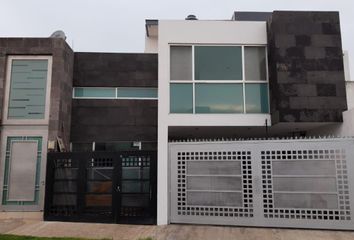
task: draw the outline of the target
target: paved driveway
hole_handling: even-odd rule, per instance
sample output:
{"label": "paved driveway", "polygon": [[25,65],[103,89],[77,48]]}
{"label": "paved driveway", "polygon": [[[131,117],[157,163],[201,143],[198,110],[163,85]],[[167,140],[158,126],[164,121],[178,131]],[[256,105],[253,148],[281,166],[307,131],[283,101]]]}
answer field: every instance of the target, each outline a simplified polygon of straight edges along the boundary
{"label": "paved driveway", "polygon": [[187,225],[150,226],[136,225],[99,224],[85,223],[48,222],[33,220],[26,220],[12,219],[10,220],[0,220],[0,233],[4,233],[20,235],[27,235],[53,237],[73,237],[96,238],[107,238],[117,240],[124,240],[137,239],[143,237],[152,237],[158,240],[238,240],[251,240],[255,239],[268,240],[323,240],[328,240],[332,239],[339,240],[354,239],[354,232],[344,231],[329,231],[307,230],[299,230],[260,228],[229,227],[211,226]]}

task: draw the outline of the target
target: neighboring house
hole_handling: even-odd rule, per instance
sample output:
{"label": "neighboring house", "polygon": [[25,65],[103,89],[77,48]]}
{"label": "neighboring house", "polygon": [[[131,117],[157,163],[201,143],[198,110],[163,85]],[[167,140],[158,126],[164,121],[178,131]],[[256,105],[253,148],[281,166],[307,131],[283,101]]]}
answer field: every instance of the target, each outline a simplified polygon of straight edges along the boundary
{"label": "neighboring house", "polygon": [[[351,152],[351,139],[344,143],[332,139],[335,150],[327,150],[330,145],[320,140],[307,143],[310,149],[300,151],[306,143],[290,140],[286,143],[266,139],[275,138],[302,138],[320,135],[354,136],[352,102],[353,87],[349,81],[349,72],[345,72],[339,20],[338,12],[292,12],[276,11],[272,13],[235,12],[231,20],[198,20],[192,15],[183,20],[146,20],[145,53],[136,54],[114,53],[74,53],[62,38],[0,38],[0,77],[2,89],[1,169],[0,178],[2,211],[45,211],[45,219],[56,220],[137,223],[190,223],[329,228],[351,228],[353,214],[350,210],[353,189],[348,190],[348,171],[354,170],[352,165],[346,161]],[[302,169],[303,174],[287,174],[288,180],[268,172],[263,178],[272,178],[275,185],[262,185],[263,193],[272,193],[280,182],[293,192],[280,191],[271,196],[261,194],[261,173],[275,166],[263,159],[291,160],[295,164],[278,169]],[[267,218],[294,218],[285,225]],[[273,151],[263,150],[255,151],[271,145]],[[274,200],[282,209],[273,209]],[[180,144],[168,142],[187,140]],[[301,186],[311,186],[306,190],[301,190]],[[60,149],[69,153],[55,153]],[[246,139],[264,139],[250,142]],[[345,222],[332,224],[334,220]],[[313,158],[320,160],[313,164]],[[224,160],[220,165],[216,160]],[[301,224],[295,222],[300,217]]]}

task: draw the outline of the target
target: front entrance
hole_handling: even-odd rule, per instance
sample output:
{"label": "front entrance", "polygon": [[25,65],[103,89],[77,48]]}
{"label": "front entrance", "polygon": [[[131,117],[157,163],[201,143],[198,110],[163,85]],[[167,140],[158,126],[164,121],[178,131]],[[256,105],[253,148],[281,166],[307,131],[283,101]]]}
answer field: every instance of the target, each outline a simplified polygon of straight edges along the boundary
{"label": "front entrance", "polygon": [[152,151],[126,151],[124,152],[97,152],[75,153],[49,153],[47,167],[46,199],[45,210],[45,220],[73,221],[94,222],[129,223],[144,224],[156,224],[156,152]]}
{"label": "front entrance", "polygon": [[44,202],[44,180],[45,178],[44,171],[46,160],[46,154],[47,130],[31,130],[27,129],[19,130],[15,130],[5,127],[1,131],[0,178],[0,212],[39,212],[43,210]]}

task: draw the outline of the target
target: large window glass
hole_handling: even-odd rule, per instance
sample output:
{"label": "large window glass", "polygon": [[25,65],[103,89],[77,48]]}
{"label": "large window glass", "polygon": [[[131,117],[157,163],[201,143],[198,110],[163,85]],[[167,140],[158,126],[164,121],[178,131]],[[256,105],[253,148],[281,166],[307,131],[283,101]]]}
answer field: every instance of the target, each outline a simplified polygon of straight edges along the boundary
{"label": "large window glass", "polygon": [[171,80],[192,80],[192,47],[190,46],[172,46],[170,50],[170,58],[171,70],[170,74],[171,76]]}
{"label": "large window glass", "polygon": [[192,84],[171,84],[170,87],[170,109],[172,113],[193,113],[193,88]]}
{"label": "large window glass", "polygon": [[74,96],[80,98],[115,98],[116,94],[116,92],[115,88],[106,88],[88,87],[78,87],[74,89]]}
{"label": "large window glass", "polygon": [[242,84],[216,84],[202,83],[200,84],[196,84],[195,95],[195,112],[198,113],[243,113],[243,95]]}
{"label": "large window glass", "polygon": [[47,85],[48,60],[22,60],[14,59],[12,61],[11,70],[10,87],[8,111],[8,119],[45,119],[45,114],[46,93]]}
{"label": "large window glass", "polygon": [[269,108],[267,67],[266,50],[265,46],[209,46],[194,45],[190,46],[171,46],[171,54],[170,69],[171,73],[170,86],[170,113],[188,113],[201,114],[212,113],[216,114],[237,113],[269,113]]}
{"label": "large window glass", "polygon": [[118,87],[117,94],[118,98],[157,98],[157,89],[155,88],[147,88],[129,87],[120,87],[119,89]]}
{"label": "large window glass", "polygon": [[249,113],[267,113],[269,112],[268,99],[268,85],[266,84],[260,84],[253,83],[249,84],[245,85],[246,107],[246,112]]}
{"label": "large window glass", "polygon": [[241,47],[231,46],[195,46],[195,80],[242,80],[242,54]]}
{"label": "large window glass", "polygon": [[245,76],[246,80],[261,80],[265,81],[267,80],[266,73],[266,63],[265,48],[263,47],[246,47],[244,48],[245,54]]}

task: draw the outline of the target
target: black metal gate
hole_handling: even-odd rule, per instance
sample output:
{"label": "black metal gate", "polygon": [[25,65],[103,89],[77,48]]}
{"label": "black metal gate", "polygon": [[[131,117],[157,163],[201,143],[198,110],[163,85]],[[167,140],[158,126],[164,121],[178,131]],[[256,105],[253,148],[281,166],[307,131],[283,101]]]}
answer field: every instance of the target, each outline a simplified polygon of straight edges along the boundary
{"label": "black metal gate", "polygon": [[44,220],[95,222],[120,223],[152,224],[156,224],[157,170],[156,151],[126,151],[122,152],[82,152],[60,153],[48,153],[47,164],[45,207]]}

